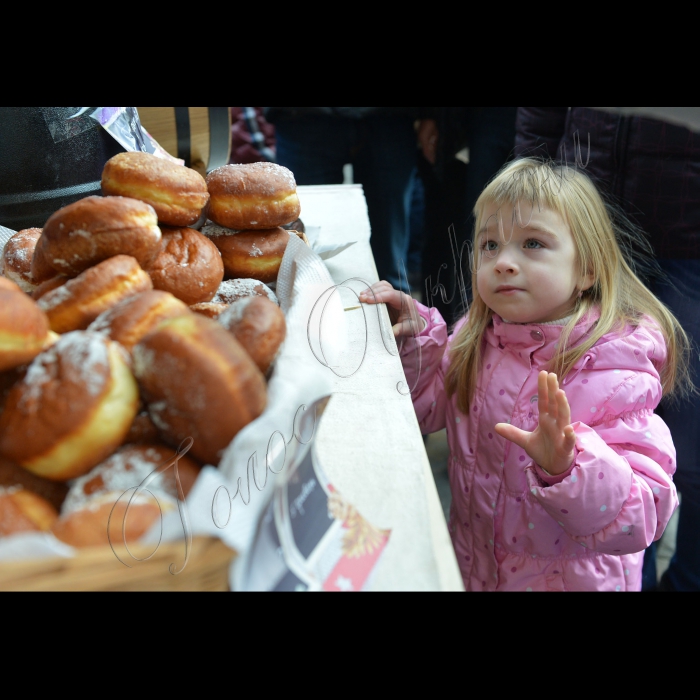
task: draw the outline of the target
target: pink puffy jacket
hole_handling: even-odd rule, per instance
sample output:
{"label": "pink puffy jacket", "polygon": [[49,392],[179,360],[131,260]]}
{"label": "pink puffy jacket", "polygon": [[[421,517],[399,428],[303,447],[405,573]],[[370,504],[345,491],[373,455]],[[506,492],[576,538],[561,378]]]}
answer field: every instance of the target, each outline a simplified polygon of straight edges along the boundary
{"label": "pink puffy jacket", "polygon": [[[414,345],[408,342],[400,352],[418,419],[424,435],[446,428],[450,451],[449,470],[452,498],[449,527],[466,591],[640,591],[643,550],[653,541],[659,539],[679,501],[671,477],[675,470],[675,451],[667,425],[654,412],[662,396],[658,369],[666,359],[666,345],[654,322],[602,337],[576,364],[564,381],[576,435],[576,458],[570,470],[558,476],[549,476],[520,448],[496,434],[494,424],[504,421],[531,432],[538,423],[537,375],[551,357],[563,326],[544,324],[508,324],[496,316],[485,334],[482,368],[469,416],[456,409],[456,395],[448,400],[444,387],[449,342],[445,322],[437,311],[414,302],[428,325],[418,337],[422,355],[421,370],[418,374]],[[597,311],[576,326],[569,343],[577,343],[598,318]]]}

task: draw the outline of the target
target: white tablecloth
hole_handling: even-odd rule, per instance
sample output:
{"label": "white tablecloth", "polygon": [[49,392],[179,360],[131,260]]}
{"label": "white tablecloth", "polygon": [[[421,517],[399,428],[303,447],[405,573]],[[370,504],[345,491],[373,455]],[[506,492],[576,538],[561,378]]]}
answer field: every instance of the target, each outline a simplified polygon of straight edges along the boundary
{"label": "white tablecloth", "polygon": [[[318,453],[331,482],[374,526],[392,530],[389,542],[372,581],[372,590],[464,590],[413,406],[405,385],[405,375],[393,341],[393,355],[387,351],[381,339],[375,307],[365,306],[367,334],[366,350],[361,364],[365,343],[363,312],[358,307],[348,311],[348,351],[341,357],[326,359],[339,375],[350,374],[360,365],[351,376],[333,376],[334,392],[321,420],[317,437]],[[350,278],[360,278],[372,284],[378,280],[369,242],[370,230],[366,204],[361,185],[298,186],[301,205],[301,218],[308,230],[319,226],[320,245],[356,241],[354,245],[325,262],[335,283],[339,284]],[[345,309],[360,304],[349,289],[339,290]],[[390,329],[386,307],[380,306],[386,325]],[[359,292],[363,285],[353,281],[347,285]],[[404,381],[404,395],[396,387]]]}

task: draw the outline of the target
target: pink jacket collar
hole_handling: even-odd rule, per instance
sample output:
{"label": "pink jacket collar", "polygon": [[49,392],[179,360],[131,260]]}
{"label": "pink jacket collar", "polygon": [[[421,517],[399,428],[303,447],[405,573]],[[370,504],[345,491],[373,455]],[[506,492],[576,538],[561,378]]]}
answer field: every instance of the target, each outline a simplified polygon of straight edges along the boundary
{"label": "pink jacket collar", "polygon": [[[538,354],[544,359],[550,359],[554,354],[555,346],[561,335],[564,325],[539,324],[535,323],[522,324],[516,323],[506,323],[494,312],[491,325],[486,330],[486,339],[488,343],[495,347],[507,348],[520,351],[525,350],[529,352],[541,350]],[[569,345],[575,345],[581,340],[597,321],[600,316],[599,308],[593,308],[576,324],[569,340]]]}

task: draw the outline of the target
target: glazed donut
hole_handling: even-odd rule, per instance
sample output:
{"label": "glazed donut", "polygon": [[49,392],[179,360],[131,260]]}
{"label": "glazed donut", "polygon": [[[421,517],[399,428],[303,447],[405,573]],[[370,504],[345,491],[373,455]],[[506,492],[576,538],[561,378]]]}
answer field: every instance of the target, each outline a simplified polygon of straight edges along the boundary
{"label": "glazed donut", "polygon": [[251,296],[234,301],[217,319],[219,323],[234,335],[251,357],[263,374],[267,374],[284,340],[286,333],[286,323],[284,314],[277,305],[264,296]]}
{"label": "glazed donut", "polygon": [[5,246],[2,253],[2,272],[5,277],[13,281],[26,293],[31,293],[35,288],[37,283],[32,276],[31,266],[37,242],[43,232],[41,228],[27,228],[19,231],[10,237]]}
{"label": "glazed donut", "polygon": [[194,441],[190,453],[200,463],[217,465],[223,451],[239,431],[262,413],[266,404],[266,384],[263,375],[235,338],[215,321],[195,313],[165,320],[132,349],[134,371],[152,419],[166,443],[177,447],[185,438],[192,437]]}
{"label": "glazed donut", "polygon": [[28,362],[38,355],[45,347],[48,339],[49,323],[47,316],[37,303],[23,292],[0,289],[0,371],[7,370]]}
{"label": "glazed donut", "polygon": [[230,235],[213,235],[210,239],[218,249],[221,255],[225,272],[226,278],[253,278],[265,282],[272,282],[276,281],[283,256],[289,241],[290,233],[281,227],[271,229],[261,230],[246,230]]}
{"label": "glazed donut", "polygon": [[58,512],[47,500],[36,494],[19,486],[0,487],[0,537],[11,535],[22,532],[41,531],[49,531],[58,517]]}
{"label": "glazed donut", "polygon": [[149,204],[132,198],[115,196],[88,196],[60,209],[50,216],[44,226],[42,250],[48,262],[56,271],[74,277],[95,264],[117,255],[124,254],[135,258],[141,266],[146,266],[152,262],[160,251],[161,234],[155,210]]}
{"label": "glazed donut", "polygon": [[54,277],[39,284],[31,294],[31,297],[36,301],[49,292],[65,284],[70,278],[64,275],[54,273]]}
{"label": "glazed donut", "polygon": [[69,490],[65,483],[48,480],[35,475],[11,461],[0,458],[0,487],[12,487],[19,486],[45,499],[59,512]]}
{"label": "glazed donut", "polygon": [[190,305],[190,310],[208,317],[209,318],[215,319],[230,305],[222,302],[203,302],[196,304]]}
{"label": "glazed donut", "polygon": [[149,204],[155,209],[158,221],[162,224],[178,227],[184,227],[196,224],[209,200],[209,194],[205,179],[195,170],[144,152],[122,152],[109,159],[103,169],[101,183],[103,195],[120,195],[140,200]]}
{"label": "glazed donut", "polygon": [[224,266],[218,248],[204,235],[192,228],[173,228],[161,227],[162,235],[161,251],[154,261],[145,269],[151,278],[154,288],[169,292],[188,305],[209,301],[213,297],[224,277]]}
{"label": "glazed donut", "polygon": [[95,265],[57,288],[43,295],[36,303],[46,313],[52,330],[59,333],[85,329],[102,313],[127,297],[152,289],[151,279],[134,258],[126,255],[117,255]]}
{"label": "glazed donut", "polygon": [[87,330],[100,333],[118,342],[130,352],[135,344],[161,321],[179,315],[190,313],[188,306],[168,292],[157,290],[148,290],[126,298],[102,313],[89,325]]}
{"label": "glazed donut", "polygon": [[119,344],[92,332],[76,331],[62,336],[53,346],[36,357],[29,366],[25,376],[10,389],[0,421],[0,455],[39,476],[56,481],[64,481],[84,474],[102,461],[122,443],[135,417],[139,403],[138,385],[129,369],[127,353]]}
{"label": "glazed donut", "polygon": [[262,282],[256,279],[233,279],[222,282],[212,300],[212,303],[222,303],[229,304],[238,299],[250,296],[257,295],[265,296],[279,306],[279,302],[273,290]]}
{"label": "glazed donut", "polygon": [[291,171],[280,165],[268,162],[255,162],[248,164],[228,164],[211,171],[205,178],[210,197],[208,216],[215,223],[230,229],[270,229],[298,219],[301,210],[294,177]]}
{"label": "glazed donut", "polygon": [[38,238],[31,261],[31,276],[34,284],[39,285],[48,280],[56,276],[57,272],[49,262],[44,251],[45,239],[43,233]]}

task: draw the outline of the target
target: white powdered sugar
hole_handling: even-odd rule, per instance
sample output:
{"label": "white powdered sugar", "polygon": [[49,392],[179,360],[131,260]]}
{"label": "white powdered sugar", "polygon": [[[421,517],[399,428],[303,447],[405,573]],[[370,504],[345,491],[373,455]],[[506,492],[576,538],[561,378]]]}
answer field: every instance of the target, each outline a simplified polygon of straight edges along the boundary
{"label": "white powdered sugar", "polygon": [[92,234],[88,231],[87,230],[77,229],[78,230],[73,230],[68,233],[69,237],[73,237],[78,236],[86,238],[91,238]]}
{"label": "white powdered sugar", "polygon": [[263,251],[259,248],[253,243],[251,250],[249,254],[252,257],[258,257],[263,255]]}
{"label": "white powdered sugar", "polygon": [[[70,374],[64,378],[70,381],[78,380],[84,385],[90,395],[95,396],[102,392],[105,386],[106,378],[110,376],[109,366],[108,345],[104,338],[100,335],[86,331],[73,331],[62,335],[56,343],[47,350],[41,353],[32,361],[22,382],[25,388],[19,405],[20,409],[32,402],[39,400],[47,383],[56,378],[60,368],[62,376],[68,367]],[[74,377],[69,376],[74,373]]]}
{"label": "white powdered sugar", "polygon": [[43,295],[37,302],[40,308],[45,311],[52,309],[58,306],[62,303],[66,301],[71,297],[73,285],[70,283],[74,280],[68,280],[65,284]]}
{"label": "white powdered sugar", "polygon": [[[127,446],[120,449],[86,474],[72,481],[69,492],[61,508],[62,515],[78,510],[100,505],[105,494],[122,494],[131,488],[133,490],[124,497],[125,503],[143,480],[159,467],[166,465],[169,461],[168,454],[176,455],[174,450],[167,451],[141,446]],[[176,495],[168,486],[161,472],[143,489],[157,493],[159,500],[162,494]],[[169,474],[174,467],[164,472]]]}
{"label": "white powdered sugar", "polygon": [[258,171],[264,172],[271,180],[283,183],[289,189],[296,189],[296,182],[293,173],[287,168],[276,163],[265,161],[242,164],[228,164],[216,169],[209,173],[209,177],[220,171],[227,171],[235,173],[240,177],[244,177],[248,173],[254,173]]}
{"label": "white powdered sugar", "polygon": [[231,326],[240,322],[245,312],[245,310],[250,303],[255,297],[253,296],[249,296],[238,299],[231,303],[216,319],[220,324],[229,329]]}
{"label": "white powdered sugar", "polygon": [[15,272],[7,267],[5,267],[3,271],[3,276],[9,279],[17,284],[23,292],[29,293],[33,292],[37,287],[37,285],[27,282],[21,274]]}
{"label": "white powdered sugar", "polygon": [[266,296],[279,305],[279,301],[273,291],[265,284],[258,280],[247,278],[238,278],[236,279],[226,280],[221,283],[214,297],[210,302],[217,303],[225,303],[229,304],[239,298],[257,295],[262,295]]}

